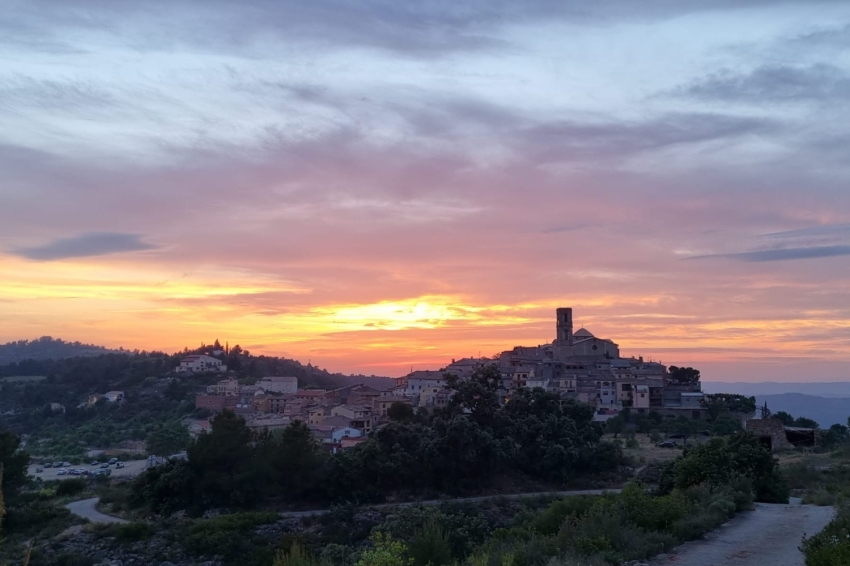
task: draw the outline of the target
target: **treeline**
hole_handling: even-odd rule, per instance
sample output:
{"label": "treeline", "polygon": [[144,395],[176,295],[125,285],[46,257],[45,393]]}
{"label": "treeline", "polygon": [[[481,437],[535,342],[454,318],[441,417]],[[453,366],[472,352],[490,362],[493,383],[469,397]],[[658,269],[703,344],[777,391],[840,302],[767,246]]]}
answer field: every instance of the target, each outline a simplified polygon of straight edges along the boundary
{"label": "treeline", "polygon": [[48,335],[35,340],[21,340],[0,344],[0,364],[6,364],[29,360],[59,359],[82,356],[100,355],[110,351],[105,347],[77,342],[68,342],[61,339],[54,339]]}
{"label": "treeline", "polygon": [[620,447],[601,440],[602,427],[593,421],[593,408],[581,403],[561,400],[557,395],[539,389],[518,391],[507,403],[501,403],[498,394],[502,382],[498,370],[491,366],[478,371],[470,380],[448,379],[448,386],[454,393],[448,405],[428,418],[401,417],[403,421],[384,426],[355,448],[331,456],[323,452],[307,426],[296,422],[279,434],[252,434],[241,418],[230,412],[220,413],[212,422],[211,432],[198,438],[188,449],[188,461],[173,463],[147,471],[134,484],[135,502],[161,512],[187,508],[198,512],[212,507],[249,508],[272,496],[284,502],[336,503],[381,501],[390,495],[466,494],[480,491],[506,475],[556,486],[582,476],[611,472],[624,462]]}

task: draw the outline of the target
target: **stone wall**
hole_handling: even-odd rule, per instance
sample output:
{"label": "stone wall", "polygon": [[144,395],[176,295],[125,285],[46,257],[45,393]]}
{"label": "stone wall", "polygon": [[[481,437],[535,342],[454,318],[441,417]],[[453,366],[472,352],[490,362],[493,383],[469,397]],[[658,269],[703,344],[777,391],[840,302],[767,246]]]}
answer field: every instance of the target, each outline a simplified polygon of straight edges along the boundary
{"label": "stone wall", "polygon": [[794,447],[788,442],[782,422],[777,419],[768,418],[770,419],[750,419],[746,421],[745,429],[761,439],[770,439],[770,446],[773,451],[787,450]]}

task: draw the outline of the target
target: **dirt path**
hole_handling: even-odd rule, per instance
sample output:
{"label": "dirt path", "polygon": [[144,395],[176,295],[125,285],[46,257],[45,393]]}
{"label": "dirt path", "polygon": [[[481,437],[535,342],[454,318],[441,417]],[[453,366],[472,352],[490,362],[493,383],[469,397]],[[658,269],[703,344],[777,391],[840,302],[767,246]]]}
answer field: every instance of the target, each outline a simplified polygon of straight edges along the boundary
{"label": "dirt path", "polygon": [[96,510],[95,507],[100,498],[93,498],[70,503],[66,507],[74,514],[95,523],[128,523],[127,520],[103,514]]}
{"label": "dirt path", "polygon": [[823,529],[833,516],[833,508],[793,504],[787,505],[757,504],[754,511],[741,514],[728,523],[706,536],[704,540],[687,543],[677,548],[674,554],[662,555],[648,563],[654,566],[804,566],[804,556],[798,549],[804,534],[811,536]]}

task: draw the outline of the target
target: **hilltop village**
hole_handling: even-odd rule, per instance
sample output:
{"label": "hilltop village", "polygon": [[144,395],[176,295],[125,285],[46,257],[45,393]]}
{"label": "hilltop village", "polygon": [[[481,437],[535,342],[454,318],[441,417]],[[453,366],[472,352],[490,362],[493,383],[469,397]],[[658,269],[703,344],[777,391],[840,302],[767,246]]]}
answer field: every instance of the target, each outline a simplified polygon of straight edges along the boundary
{"label": "hilltop village", "polygon": [[[454,360],[440,370],[411,372],[386,389],[357,384],[331,390],[301,389],[295,377],[265,377],[250,385],[242,385],[234,378],[226,378],[208,387],[206,392],[196,396],[195,406],[216,413],[227,408],[243,416],[250,428],[272,430],[284,428],[294,421],[304,421],[329,450],[345,449],[364,441],[368,433],[389,421],[388,412],[394,404],[406,405],[415,411],[432,411],[447,404],[451,394],[447,386],[447,376],[469,379],[475,372],[489,365],[496,365],[502,378],[502,394],[506,402],[518,388],[540,388],[557,393],[564,399],[575,399],[595,407],[595,420],[604,421],[627,409],[639,414],[654,411],[667,418],[703,418],[706,414],[699,382],[680,382],[672,379],[664,365],[639,358],[622,358],[617,344],[609,339],[596,337],[586,329],[573,330],[572,308],[559,308],[556,312],[556,337],[551,343],[532,347],[518,346],[493,358],[467,358]],[[214,356],[192,355],[182,359],[178,372],[186,373],[226,371],[225,365]],[[189,424],[190,433],[194,436],[210,429],[210,420],[196,420]]]}

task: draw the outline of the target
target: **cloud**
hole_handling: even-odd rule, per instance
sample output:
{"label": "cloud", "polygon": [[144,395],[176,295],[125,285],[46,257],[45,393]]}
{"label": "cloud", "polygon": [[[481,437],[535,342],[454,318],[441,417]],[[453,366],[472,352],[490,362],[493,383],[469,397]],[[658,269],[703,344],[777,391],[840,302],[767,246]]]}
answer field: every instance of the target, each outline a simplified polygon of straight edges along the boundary
{"label": "cloud", "polygon": [[796,248],[789,248],[722,254],[713,254],[683,258],[687,260],[698,260],[718,258],[732,259],[747,262],[766,262],[834,257],[850,255],[850,246],[838,245],[834,246],[823,246]]}
{"label": "cloud", "polygon": [[703,99],[733,101],[745,101],[759,103],[766,101],[779,102],[821,101],[843,100],[850,98],[850,73],[833,65],[821,63],[802,67],[796,67],[781,65],[766,65],[744,74],[727,71],[713,74],[677,92],[682,95]]}
{"label": "cloud", "polygon": [[104,232],[93,232],[69,238],[61,238],[40,246],[28,247],[13,249],[12,253],[32,260],[45,261],[112,254],[156,249],[158,247],[142,241],[139,235],[135,234]]}
{"label": "cloud", "polygon": [[[21,0],[0,16],[0,40],[7,44],[52,52],[74,48],[64,44],[54,31],[61,28],[101,31],[107,29],[123,35],[141,51],[167,51],[179,45],[190,44],[208,51],[229,50],[255,51],[257,43],[272,38],[330,48],[366,47],[417,57],[434,57],[462,51],[476,51],[503,47],[507,44],[498,37],[500,28],[510,25],[557,21],[599,25],[615,21],[662,20],[693,13],[740,8],[741,2],[734,0],[695,0],[687,2],[672,2],[668,0],[602,0],[592,3],[552,0],[470,0],[462,3],[445,0],[363,0],[356,2],[344,0],[247,0],[237,3],[214,0],[153,0],[149,2],[85,0],[47,0],[37,3]],[[747,3],[747,8],[788,4],[787,0],[753,0]],[[842,0],[821,2],[840,4]]]}
{"label": "cloud", "polygon": [[536,160],[545,161],[593,160],[601,158],[626,157],[636,153],[661,149],[674,145],[693,144],[727,138],[732,138],[779,129],[779,124],[773,120],[711,113],[671,113],[642,121],[622,122],[585,123],[566,121],[543,123],[526,129],[513,138],[518,142],[517,149],[526,152]]}

